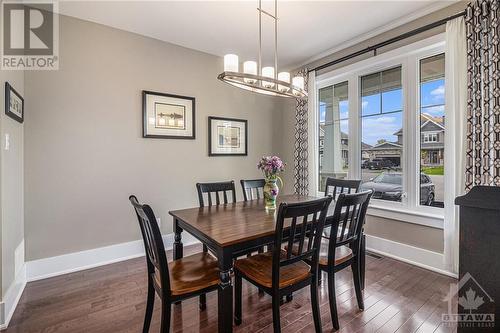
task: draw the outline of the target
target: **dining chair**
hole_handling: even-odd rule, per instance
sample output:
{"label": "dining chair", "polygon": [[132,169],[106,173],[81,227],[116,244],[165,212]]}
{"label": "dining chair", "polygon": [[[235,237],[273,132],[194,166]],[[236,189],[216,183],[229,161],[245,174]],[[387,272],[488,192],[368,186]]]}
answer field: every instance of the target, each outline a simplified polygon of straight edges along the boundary
{"label": "dining chair", "polygon": [[138,220],[144,244],[146,256],[148,287],[146,309],[143,327],[143,333],[148,333],[154,308],[155,291],[161,301],[161,316],[160,329],[161,333],[168,333],[170,328],[171,304],[191,297],[198,296],[217,289],[219,281],[219,272],[217,260],[209,254],[204,252],[184,257],[168,263],[161,233],[153,211],[149,205],[139,203],[135,196],[131,195],[129,199],[135,210]]}
{"label": "dining chair", "polygon": [[331,195],[335,198],[337,194],[344,193],[355,193],[359,192],[360,187],[361,183],[361,180],[353,180],[339,179],[331,177],[327,177],[326,181],[325,190],[325,196]]}
{"label": "dining chair", "polygon": [[263,179],[243,180],[243,178],[240,182],[242,188],[244,201],[263,198],[263,191],[265,184],[265,180]]}
{"label": "dining chair", "polygon": [[365,222],[366,213],[372,193],[372,191],[365,191],[351,194],[343,193],[339,194],[336,204],[332,220],[332,233],[337,234],[339,237],[322,238],[319,254],[319,270],[327,272],[328,290],[330,307],[330,311],[333,327],[339,329],[338,317],[336,304],[335,283],[335,273],[345,268],[350,266],[352,271],[357,302],[360,310],[364,310],[364,305],[362,293],[363,286],[362,281],[363,257],[366,255],[362,248],[363,227]]}
{"label": "dining chair", "polygon": [[[240,325],[242,321],[242,282],[243,278],[272,296],[273,329],[275,333],[280,332],[280,306],[282,297],[310,285],[312,311],[316,332],[321,332],[321,323],[318,299],[318,267],[319,247],[321,243],[321,237],[329,204],[333,201],[331,197],[299,203],[281,203],[277,212],[273,251],[255,255],[248,258],[236,260],[234,265],[235,283],[235,324]],[[287,241],[288,246],[286,250],[282,248],[282,242]],[[297,243],[296,251],[292,252],[292,246]],[[303,260],[310,260],[308,264]]]}
{"label": "dining chair", "polygon": [[[328,177],[326,181],[325,190],[325,195],[331,195],[335,198],[341,193],[358,193],[360,189],[361,184],[362,180],[354,180],[340,179]],[[363,254],[360,265],[361,265],[360,272],[361,270],[361,281],[362,289],[364,289],[365,281],[365,259]],[[332,228],[330,227],[324,229],[323,235],[325,238],[329,238],[331,233]],[[364,254],[366,251],[366,240],[364,234],[360,237],[362,237],[362,253]]]}
{"label": "dining chair", "polygon": [[[196,183],[196,185],[200,207],[211,206],[217,206],[221,204],[236,203],[236,193],[234,181],[230,181],[217,182],[201,183]],[[206,307],[206,295],[202,294],[200,297],[200,308],[203,309]],[[202,244],[203,252],[208,253],[208,248],[206,244]],[[206,202],[204,201],[206,196]]]}

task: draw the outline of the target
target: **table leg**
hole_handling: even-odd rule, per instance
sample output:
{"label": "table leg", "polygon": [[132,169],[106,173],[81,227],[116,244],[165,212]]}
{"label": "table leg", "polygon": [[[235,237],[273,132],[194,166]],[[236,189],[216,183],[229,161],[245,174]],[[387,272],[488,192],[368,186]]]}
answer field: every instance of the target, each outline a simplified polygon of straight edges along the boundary
{"label": "table leg", "polygon": [[183,248],[182,237],[181,232],[182,234],[183,229],[179,227],[178,219],[174,219],[174,237],[173,252],[173,256],[174,260],[181,259],[183,256]]}
{"label": "table leg", "polygon": [[232,332],[233,304],[233,289],[230,271],[231,273],[232,260],[231,256],[222,256],[219,258],[220,276],[220,280],[218,288],[218,332],[223,333],[228,333]]}

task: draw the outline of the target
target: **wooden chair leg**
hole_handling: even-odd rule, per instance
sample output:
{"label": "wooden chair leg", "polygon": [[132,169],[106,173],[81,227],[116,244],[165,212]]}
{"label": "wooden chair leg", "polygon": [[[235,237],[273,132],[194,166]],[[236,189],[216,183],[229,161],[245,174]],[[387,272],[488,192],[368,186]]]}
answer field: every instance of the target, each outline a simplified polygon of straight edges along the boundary
{"label": "wooden chair leg", "polygon": [[[264,247],[260,247],[258,250],[259,255],[260,254],[264,253]],[[259,295],[264,295],[264,291],[260,288],[258,290]]]}
{"label": "wooden chair leg", "polygon": [[279,333],[281,332],[280,323],[280,304],[282,297],[278,295],[274,295],[272,298],[272,303],[273,321],[273,325],[274,333]]}
{"label": "wooden chair leg", "polygon": [[236,274],[235,275],[234,295],[235,299],[234,320],[235,325],[240,325],[242,321],[242,278],[240,275]]}
{"label": "wooden chair leg", "polygon": [[339,329],[339,325],[337,309],[336,301],[335,280],[335,276],[334,278],[335,273],[333,271],[329,271],[327,275],[328,289],[330,311],[332,322],[333,327],[337,330]]}
{"label": "wooden chair leg", "polygon": [[147,294],[146,309],[143,327],[143,333],[148,333],[149,331],[151,321],[154,307],[155,295],[155,290],[153,286],[152,281],[149,280],[151,278],[148,278],[148,292]]}
{"label": "wooden chair leg", "polygon": [[361,289],[364,290],[365,286],[365,279],[366,259],[366,237],[363,233],[361,240],[360,262],[360,269],[361,285]]}
{"label": "wooden chair leg", "polygon": [[206,309],[206,294],[201,294],[199,297],[199,309],[203,311],[204,310]]}
{"label": "wooden chair leg", "polygon": [[318,291],[318,287],[317,278],[315,278],[311,283],[310,287],[311,297],[311,304],[314,322],[315,329],[316,333],[320,333],[322,332],[321,325],[321,319],[319,307]]}
{"label": "wooden chair leg", "polygon": [[351,263],[351,268],[353,275],[354,284],[356,296],[358,304],[358,306],[360,310],[364,310],[364,303],[363,299],[361,283],[360,268],[360,264],[359,260],[356,260],[352,265]]}
{"label": "wooden chair leg", "polygon": [[163,300],[162,303],[161,321],[160,328],[160,332],[163,333],[169,333],[170,329],[171,309],[171,304],[165,300]]}

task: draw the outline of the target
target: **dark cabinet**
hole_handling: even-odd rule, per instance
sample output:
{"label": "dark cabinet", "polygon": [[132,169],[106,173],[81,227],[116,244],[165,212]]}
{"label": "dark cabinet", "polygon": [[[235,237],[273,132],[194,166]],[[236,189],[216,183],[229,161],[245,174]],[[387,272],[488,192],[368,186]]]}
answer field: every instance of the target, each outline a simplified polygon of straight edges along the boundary
{"label": "dark cabinet", "polygon": [[499,312],[500,306],[500,187],[476,186],[464,196],[456,198],[455,203],[460,206],[460,241],[459,260],[458,317],[461,321],[458,325],[458,332],[500,332]]}

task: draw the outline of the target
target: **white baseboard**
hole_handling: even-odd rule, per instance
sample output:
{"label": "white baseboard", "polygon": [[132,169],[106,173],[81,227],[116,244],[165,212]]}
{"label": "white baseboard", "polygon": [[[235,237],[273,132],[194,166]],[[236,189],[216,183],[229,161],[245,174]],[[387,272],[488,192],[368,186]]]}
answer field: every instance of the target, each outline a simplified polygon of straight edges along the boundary
{"label": "white baseboard", "polygon": [[[26,273],[28,282],[39,280],[69,273],[83,270],[144,256],[144,246],[142,240],[139,240],[88,250],[47,258],[27,262]],[[164,245],[166,249],[172,249],[174,240],[174,233],[163,236]],[[183,233],[183,242],[184,246],[190,245],[199,242],[195,238],[187,233]]]}
{"label": "white baseboard", "polygon": [[10,321],[20,299],[25,288],[27,280],[26,277],[26,265],[23,265],[19,270],[16,276],[14,281],[6,292],[2,302],[0,302],[0,330],[3,330],[7,328]]}
{"label": "white baseboard", "polygon": [[444,255],[441,253],[435,252],[417,247],[370,235],[366,235],[366,246],[368,251],[398,260],[451,277],[458,278],[457,274],[447,271],[444,265]]}

